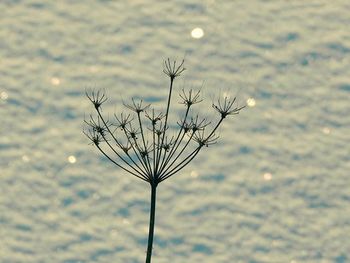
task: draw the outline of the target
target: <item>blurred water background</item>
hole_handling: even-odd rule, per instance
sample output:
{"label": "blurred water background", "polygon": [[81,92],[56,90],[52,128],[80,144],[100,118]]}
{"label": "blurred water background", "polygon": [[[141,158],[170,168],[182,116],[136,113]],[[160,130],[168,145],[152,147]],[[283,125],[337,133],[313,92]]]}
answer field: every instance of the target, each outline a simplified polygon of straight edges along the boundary
{"label": "blurred water background", "polygon": [[[301,1],[265,0],[233,1],[229,0],[177,1],[101,1],[83,0],[67,1],[1,0],[0,5],[0,118],[0,262],[58,262],[62,263],[95,262],[143,262],[146,248],[149,211],[149,189],[146,184],[116,168],[90,145],[82,133],[84,115],[93,111],[84,94],[86,87],[104,88],[110,97],[103,110],[106,116],[120,110],[122,101],[138,95],[160,107],[166,104],[168,81],[162,70],[162,60],[168,57],[182,59],[185,55],[187,72],[177,81],[175,95],[183,87],[200,87],[204,82],[203,93],[204,101],[198,110],[212,118],[216,117],[211,108],[211,99],[226,93],[238,96],[238,103],[249,105],[241,114],[226,122],[221,129],[219,143],[207,149],[187,168],[161,185],[158,191],[154,262],[265,263],[341,263],[350,262],[350,186],[349,181],[350,153],[350,3],[346,0],[315,0]],[[175,102],[172,123],[183,107]]]}

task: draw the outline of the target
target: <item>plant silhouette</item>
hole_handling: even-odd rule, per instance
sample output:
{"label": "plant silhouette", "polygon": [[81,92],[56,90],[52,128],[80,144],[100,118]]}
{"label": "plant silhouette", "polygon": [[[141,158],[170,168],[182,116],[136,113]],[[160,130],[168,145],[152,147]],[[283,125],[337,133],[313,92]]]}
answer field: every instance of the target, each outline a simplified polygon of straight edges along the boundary
{"label": "plant silhouette", "polygon": [[236,98],[231,99],[225,97],[212,104],[213,109],[218,112],[218,120],[212,125],[207,119],[191,114],[193,106],[201,102],[200,91],[182,89],[179,95],[182,103],[185,107],[185,111],[182,117],[177,123],[178,128],[174,136],[168,136],[169,128],[168,119],[171,103],[174,81],[185,71],[183,59],[179,64],[175,61],[168,59],[164,61],[163,71],[170,79],[169,91],[165,113],[156,113],[155,109],[150,109],[151,104],[146,104],[141,100],[132,99],[130,104],[123,103],[130,113],[115,114],[113,123],[102,115],[102,106],[107,100],[106,94],[98,90],[85,93],[96,110],[96,116],[91,115],[85,122],[87,126],[84,130],[84,133],[106,158],[121,169],[146,182],[150,185],[151,193],[151,200],[148,243],[146,259],[146,263],[151,262],[155,220],[156,200],[156,191],[158,185],[178,172],[191,162],[203,148],[215,144],[219,137],[214,134],[227,116],[238,114],[245,106],[234,106]]}

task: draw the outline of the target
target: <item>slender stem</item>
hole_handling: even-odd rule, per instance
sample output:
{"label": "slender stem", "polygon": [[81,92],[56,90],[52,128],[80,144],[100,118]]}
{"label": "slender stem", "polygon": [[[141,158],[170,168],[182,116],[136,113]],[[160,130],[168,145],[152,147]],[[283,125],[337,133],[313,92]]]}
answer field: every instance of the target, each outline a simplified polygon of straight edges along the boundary
{"label": "slender stem", "polygon": [[167,164],[175,153],[179,145],[180,145],[185,134],[185,132],[182,136],[178,144],[178,140],[182,132],[184,124],[185,124],[189,111],[190,107],[188,105],[186,111],[185,116],[182,122],[181,127],[172,147],[164,163],[164,158],[162,163],[159,170],[162,171],[163,169]]}
{"label": "slender stem", "polygon": [[[167,127],[167,123],[168,119],[170,105],[172,92],[173,87],[173,83],[174,79],[172,76],[170,79],[170,82],[169,93],[167,105],[165,118],[164,131],[162,135],[161,145],[159,146],[162,146],[164,142],[165,135]],[[158,168],[160,164],[160,160],[162,153],[162,147],[159,147],[158,151],[157,152],[158,156],[157,163],[157,167],[156,171],[158,171]]]}
{"label": "slender stem", "polygon": [[[172,161],[170,159],[169,162],[164,166],[163,167],[163,168],[159,173],[164,175],[174,164],[178,159],[187,147],[191,141],[192,137],[193,137],[194,133],[192,132],[186,143],[183,147],[182,149]],[[171,161],[170,165],[167,164]],[[185,135],[184,133],[183,137]],[[177,165],[179,165],[178,163]],[[182,142],[182,139],[181,140]]]}
{"label": "slender stem", "polygon": [[[141,120],[140,115],[140,113],[137,113],[140,129],[142,137],[142,139],[144,147],[144,151],[147,153],[147,146],[145,141],[143,129]],[[147,167],[148,167],[150,175],[151,173],[152,175],[152,169],[150,163],[149,157],[148,154],[146,154],[145,162]]]}
{"label": "slender stem", "polygon": [[149,226],[148,245],[147,252],[146,263],[151,263],[152,250],[153,246],[154,229],[155,219],[156,198],[156,189],[157,185],[153,184],[151,184],[151,199],[150,218]]}
{"label": "slender stem", "polygon": [[[158,155],[158,148],[157,150],[157,154],[156,154],[157,156],[156,161],[156,165],[154,174],[157,180],[158,180],[159,175],[159,171],[158,166],[159,166]],[[160,136],[162,135],[157,135],[157,146],[159,149],[160,145]]]}
{"label": "slender stem", "polygon": [[[145,168],[148,173],[150,178],[152,179],[152,173],[149,169],[148,165],[147,164],[147,159],[141,155],[140,157],[143,161]],[[136,148],[139,153],[141,153],[142,149],[137,142],[136,138],[133,138],[134,143]]]}
{"label": "slender stem", "polygon": [[[186,166],[188,163],[192,161],[199,152],[202,147],[203,146],[200,146],[196,149],[190,154],[174,168],[169,171],[168,172],[169,169],[180,155],[181,155],[182,152],[180,152],[180,153],[172,163],[172,164],[168,166],[168,167],[165,171],[161,171],[160,180],[160,182],[163,181],[176,173]],[[221,118],[216,125],[209,135],[208,134],[207,138],[210,138],[218,128],[224,119],[225,118]]]}
{"label": "slender stem", "polygon": [[[180,153],[178,153],[177,157],[172,160],[173,159],[171,159],[176,152],[177,149],[180,145],[183,140],[183,139],[186,134],[185,132],[184,132],[180,140],[172,154],[169,156],[168,157],[166,161],[160,170],[159,174],[160,173],[161,173],[166,169],[170,168],[176,161],[177,159],[182,153],[186,148],[190,141],[192,137],[191,135],[189,139],[183,148]],[[168,165],[170,161],[172,161],[171,165],[170,164],[167,168],[167,164]]]}
{"label": "slender stem", "polygon": [[[194,157],[198,154],[202,147],[200,146],[197,148],[191,153],[175,167],[171,170],[169,172],[165,172],[159,177],[161,178],[160,181],[162,181],[166,179],[179,171],[183,168],[190,162],[194,159]],[[184,163],[186,164],[183,164]]]}
{"label": "slender stem", "polygon": [[[142,157],[140,157],[134,146],[134,145],[129,138],[125,129],[123,129],[124,133],[130,144],[134,152],[134,153],[141,164],[145,170],[145,174],[146,173],[148,178],[150,178],[150,176],[151,175],[147,174],[147,167],[144,166],[146,165],[144,165]],[[136,139],[133,140],[136,141]],[[141,167],[140,170],[142,170]],[[136,165],[138,166],[137,163]]]}
{"label": "slender stem", "polygon": [[[127,155],[132,162],[141,170],[139,171],[137,170],[133,167],[126,161],[125,161],[121,155],[117,153],[115,149],[109,144],[104,135],[103,138],[105,141],[117,156],[133,169],[135,171],[140,174],[143,174],[145,177],[149,177],[147,173],[147,171],[143,171],[134,161],[130,155],[128,153]],[[121,146],[121,144],[120,143],[109,128],[100,111],[101,110],[96,109],[98,114],[102,121],[105,127],[109,133],[115,141],[120,148]],[[147,170],[146,168],[145,170]]]}
{"label": "slender stem", "polygon": [[[169,94],[168,98],[167,107],[165,118],[165,123],[164,127],[166,130],[168,117],[170,106],[171,98],[173,86],[173,80],[175,79],[171,78],[169,90]],[[164,140],[164,135],[166,134],[163,134],[162,143]]]}
{"label": "slender stem", "polygon": [[108,126],[101,113],[99,109],[96,109],[97,112],[103,123],[105,127],[111,135],[114,140],[115,140],[116,144],[120,147],[121,145],[120,143],[111,131]]}
{"label": "slender stem", "polygon": [[100,146],[96,145],[96,146],[106,158],[107,158],[113,163],[117,166],[133,175],[139,178],[140,179],[144,180],[145,182],[149,182],[148,180],[144,178],[139,175],[138,175],[124,167],[119,164],[108,156],[103,150]]}
{"label": "slender stem", "polygon": [[140,171],[135,168],[122,157],[112,146],[108,141],[104,135],[102,135],[103,138],[106,143],[113,152],[127,165],[132,169],[138,174],[144,178],[147,179],[149,179],[148,174],[141,170],[142,171]]}
{"label": "slender stem", "polygon": [[[156,174],[156,162],[155,157],[156,159],[155,152],[156,152],[155,147],[155,125],[156,124],[152,123],[152,127],[153,131],[152,129],[153,139],[153,175],[155,178]],[[153,111],[153,116],[154,114],[154,109]]]}

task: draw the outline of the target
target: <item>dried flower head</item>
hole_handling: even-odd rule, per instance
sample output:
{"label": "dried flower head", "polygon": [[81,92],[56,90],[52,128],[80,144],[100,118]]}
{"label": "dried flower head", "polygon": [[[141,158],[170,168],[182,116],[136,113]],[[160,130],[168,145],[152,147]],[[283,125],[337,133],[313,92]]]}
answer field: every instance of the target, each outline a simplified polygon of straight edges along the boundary
{"label": "dried flower head", "polygon": [[102,104],[107,101],[107,96],[106,98],[105,93],[98,90],[97,92],[93,91],[92,90],[89,94],[86,90],[86,93],[85,93],[88,98],[92,103],[94,105],[95,109],[99,109]]}
{"label": "dried flower head", "polygon": [[203,147],[204,146],[208,147],[208,146],[216,143],[219,137],[220,136],[217,136],[213,133],[208,136],[206,136],[204,130],[201,130],[194,134],[193,139],[195,141],[199,144],[199,147]]}
{"label": "dried flower head", "polygon": [[186,133],[192,130],[193,126],[193,123],[191,122],[187,122],[183,120],[184,121],[179,122],[179,120],[177,123],[181,128],[184,132],[185,133]]}
{"label": "dried flower head", "polygon": [[211,123],[207,121],[206,118],[201,119],[200,120],[198,115],[195,115],[197,116],[191,118],[191,128],[193,132],[194,133],[199,130],[203,130]]}
{"label": "dried flower head", "polygon": [[122,112],[119,117],[115,114],[114,115],[117,121],[117,124],[114,126],[118,126],[116,127],[122,129],[120,130],[125,130],[126,126],[131,123],[131,122],[133,119],[130,114],[127,114],[127,115]]}
{"label": "dried flower head", "polygon": [[175,59],[172,63],[169,58],[168,59],[164,61],[164,64],[163,71],[166,75],[170,77],[171,81],[172,80],[181,75],[182,72],[186,70],[185,69],[183,66],[184,64],[184,60],[183,59],[179,66],[176,65],[176,61]]}
{"label": "dried flower head", "polygon": [[136,128],[135,129],[132,125],[128,125],[130,126],[124,130],[126,130],[126,133],[128,137],[128,139],[132,139],[134,140],[138,139],[137,136],[139,133],[140,135],[140,130]]}
{"label": "dried flower head", "polygon": [[132,99],[132,104],[130,105],[123,102],[123,104],[124,106],[132,111],[137,112],[135,113],[139,114],[147,109],[150,105],[151,104],[145,105],[143,105],[143,101],[142,99],[138,102],[137,103],[133,97]]}
{"label": "dried flower head", "polygon": [[183,88],[182,91],[179,95],[180,96],[182,100],[180,103],[185,105],[188,107],[190,107],[195,104],[199,103],[203,101],[202,99],[199,99],[200,95],[200,91],[195,92],[194,93],[192,89],[190,89],[187,94]]}
{"label": "dried flower head", "polygon": [[96,146],[100,146],[99,145],[102,141],[103,143],[103,139],[101,135],[95,129],[91,128],[86,130],[84,128],[83,132],[91,142],[88,144],[92,144]]}
{"label": "dried flower head", "polygon": [[149,152],[150,154],[153,150],[153,147],[148,141],[144,144],[146,145],[141,146],[139,149],[140,155],[144,158],[148,157],[149,156]]}
{"label": "dried flower head", "polygon": [[99,134],[104,137],[105,136],[108,129],[111,125],[108,121],[106,121],[106,125],[101,123],[99,116],[97,116],[97,122],[94,118],[90,113],[90,117],[89,121],[85,120],[84,121],[92,130],[97,132]]}
{"label": "dried flower head", "polygon": [[159,127],[154,129],[154,133],[159,137],[160,136],[164,133],[165,133],[168,128],[163,129],[165,128],[164,127],[161,123],[159,126]]}
{"label": "dried flower head", "polygon": [[221,99],[218,99],[217,104],[212,103],[212,107],[221,114],[221,118],[224,118],[229,115],[239,114],[239,111],[244,108],[245,108],[245,105],[240,107],[237,107],[233,108],[233,105],[236,99],[236,97],[232,100],[231,100],[226,96],[225,95],[223,103]]}
{"label": "dried flower head", "polygon": [[152,125],[153,126],[154,126],[166,116],[162,113],[155,114],[155,112],[153,108],[152,110],[152,114],[149,114],[146,110],[145,115],[145,117],[149,119],[151,121]]}
{"label": "dried flower head", "polygon": [[162,147],[167,153],[170,150],[172,145],[173,145],[174,141],[174,137],[172,135],[171,139],[167,139],[169,138],[166,136],[164,142],[159,146]]}

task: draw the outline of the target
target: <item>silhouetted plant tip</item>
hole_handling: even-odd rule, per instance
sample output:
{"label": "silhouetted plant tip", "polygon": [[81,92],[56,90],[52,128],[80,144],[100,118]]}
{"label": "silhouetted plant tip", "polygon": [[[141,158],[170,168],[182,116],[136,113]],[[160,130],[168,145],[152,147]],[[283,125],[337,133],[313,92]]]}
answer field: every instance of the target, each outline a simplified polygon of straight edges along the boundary
{"label": "silhouetted plant tip", "polygon": [[126,145],[123,145],[121,142],[120,145],[118,145],[123,151],[124,153],[128,154],[128,153],[132,147],[130,143],[128,142],[127,141]]}
{"label": "silhouetted plant tip", "polygon": [[203,147],[204,146],[209,147],[207,146],[212,145],[216,143],[219,136],[217,136],[214,134],[212,134],[208,136],[205,135],[204,130],[200,130],[200,131],[194,134],[193,139],[195,141],[199,144],[199,147]]}
{"label": "silhouetted plant tip", "polygon": [[212,107],[220,113],[222,118],[224,118],[229,115],[238,114],[239,114],[239,111],[245,107],[245,105],[240,107],[233,108],[233,105],[236,99],[235,97],[233,100],[229,100],[229,98],[225,96],[223,103],[221,99],[218,99],[218,100],[217,104],[212,103]]}
{"label": "silhouetted plant tip", "polygon": [[184,60],[177,66],[175,60],[171,62],[169,58],[168,59],[164,61],[164,66],[163,71],[166,75],[170,77],[171,81],[172,80],[177,77],[181,75],[182,72],[186,70],[183,66],[184,64]]}
{"label": "silhouetted plant tip", "polygon": [[198,91],[195,93],[194,94],[192,89],[189,90],[188,94],[186,93],[184,89],[182,89],[182,91],[179,95],[182,99],[183,100],[179,103],[188,106],[186,107],[190,107],[194,104],[195,104],[199,103],[203,101],[202,99],[199,99],[200,95],[200,91]]}
{"label": "silhouetted plant tip", "polygon": [[94,91],[90,92],[90,95],[87,91],[86,94],[86,95],[88,98],[92,103],[96,109],[100,108],[100,107],[103,103],[107,101],[107,99],[105,95],[105,93],[100,93],[102,92],[98,90],[97,92]]}
{"label": "silhouetted plant tip", "polygon": [[177,123],[181,128],[182,130],[183,128],[184,133],[188,133],[191,129],[192,131],[193,124],[191,123],[189,123],[185,121],[178,121]]}
{"label": "silhouetted plant tip", "polygon": [[136,112],[138,114],[146,110],[150,105],[151,104],[145,105],[141,105],[143,104],[143,100],[141,100],[138,102],[137,103],[133,97],[132,100],[132,104],[130,105],[123,102],[124,106],[132,111]]}
{"label": "silhouetted plant tip", "polygon": [[84,121],[91,129],[95,131],[102,136],[105,136],[108,129],[111,125],[107,120],[105,124],[101,124],[101,122],[99,116],[97,116],[97,122],[92,115],[90,115],[90,119],[89,121],[85,120]]}
{"label": "silhouetted plant tip", "polygon": [[150,115],[147,111],[145,114],[146,118],[147,118],[151,121],[152,125],[153,126],[154,126],[166,116],[162,113],[155,114],[154,109],[152,109],[152,115]]}
{"label": "silhouetted plant tip", "polygon": [[194,116],[196,117],[191,117],[191,128],[193,133],[196,134],[196,132],[200,130],[204,130],[210,123],[205,118],[201,119],[200,120],[198,115]]}
{"label": "silhouetted plant tip", "polygon": [[179,103],[185,105],[184,113],[175,127],[175,134],[170,136],[168,122],[171,105],[172,93],[174,86],[174,80],[185,71],[183,59],[180,64],[167,58],[163,65],[163,72],[170,78],[169,90],[165,113],[157,112],[141,99],[131,99],[131,103],[122,103],[130,113],[114,114],[113,123],[102,115],[102,107],[108,98],[103,91],[94,91],[86,92],[86,96],[93,105],[97,116],[90,115],[88,120],[84,120],[86,126],[83,132],[91,142],[100,152],[116,166],[149,184],[151,189],[151,200],[150,219],[146,263],[151,262],[153,238],[154,234],[156,196],[156,189],[159,184],[180,171],[185,167],[197,156],[204,146],[208,147],[216,143],[219,137],[215,134],[226,116],[238,114],[245,106],[235,106],[236,98],[232,99],[225,97],[219,100],[211,106],[221,115],[214,124],[198,114],[192,114],[193,107],[203,101],[200,97],[200,90],[196,91],[191,89],[187,91],[182,89],[179,95],[181,99]]}
{"label": "silhouetted plant tip", "polygon": [[[141,133],[140,132],[139,129],[132,127],[130,123],[129,128],[126,128],[126,131],[128,139],[136,140],[138,139],[137,135]],[[129,142],[132,144],[132,141]],[[137,145],[136,143],[135,145]]]}
{"label": "silhouetted plant tip", "polygon": [[127,125],[130,124],[133,119],[130,114],[126,115],[123,113],[121,113],[119,117],[115,114],[114,114],[116,121],[117,119],[117,124],[114,125],[118,127],[116,128],[120,128],[121,130],[125,130]]}
{"label": "silhouetted plant tip", "polygon": [[83,130],[83,133],[92,141],[88,144],[93,144],[97,146],[104,140],[102,138],[96,130],[92,129],[87,129],[89,130]]}

